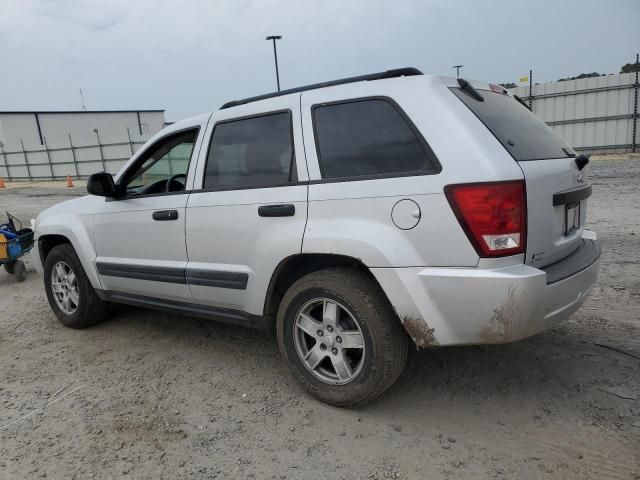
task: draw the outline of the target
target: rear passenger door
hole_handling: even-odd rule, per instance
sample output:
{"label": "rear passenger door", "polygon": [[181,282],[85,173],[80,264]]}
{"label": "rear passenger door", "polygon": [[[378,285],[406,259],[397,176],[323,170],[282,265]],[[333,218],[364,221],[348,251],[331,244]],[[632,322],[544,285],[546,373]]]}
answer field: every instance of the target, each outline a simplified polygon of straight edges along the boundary
{"label": "rear passenger door", "polygon": [[467,238],[443,238],[443,232],[459,229],[443,194],[440,163],[420,132],[424,126],[418,123],[425,115],[421,93],[422,83],[414,85],[403,79],[374,81],[303,92],[301,104],[306,152],[310,176],[309,199],[309,218],[304,238],[303,253],[332,252],[360,259],[367,267],[400,267],[438,265],[458,266],[478,263],[474,250],[462,243]]}
{"label": "rear passenger door", "polygon": [[188,262],[186,275],[195,303],[259,315],[263,313],[264,300],[271,276],[279,262],[288,256],[300,253],[307,212],[307,175],[302,138],[300,131],[299,94],[217,111],[210,120],[196,175],[199,184],[189,197],[186,222]]}

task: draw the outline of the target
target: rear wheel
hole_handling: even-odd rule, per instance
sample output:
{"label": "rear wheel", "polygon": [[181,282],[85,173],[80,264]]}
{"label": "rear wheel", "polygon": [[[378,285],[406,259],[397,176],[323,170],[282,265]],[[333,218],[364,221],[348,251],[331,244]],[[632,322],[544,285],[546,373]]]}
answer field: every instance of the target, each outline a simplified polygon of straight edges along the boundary
{"label": "rear wheel", "polygon": [[13,272],[13,274],[19,282],[22,282],[26,280],[27,273],[25,264],[20,260],[16,260],[12,268]]}
{"label": "rear wheel", "polygon": [[312,395],[324,402],[339,406],[356,406],[368,403],[388,389],[397,379],[405,364],[408,346],[406,335],[382,291],[376,283],[364,273],[356,270],[333,268],[312,273],[297,281],[286,293],[279,308],[277,326],[279,347],[293,374]]}
{"label": "rear wheel", "polygon": [[45,289],[50,306],[61,323],[68,327],[75,328],[85,328],[98,322],[105,317],[107,304],[99,298],[90,283],[74,250],[70,244],[62,244],[53,248],[45,260],[44,271]]}
{"label": "rear wheel", "polygon": [[4,264],[4,268],[7,273],[11,275],[15,273],[14,272],[15,261],[11,262],[9,262]]}

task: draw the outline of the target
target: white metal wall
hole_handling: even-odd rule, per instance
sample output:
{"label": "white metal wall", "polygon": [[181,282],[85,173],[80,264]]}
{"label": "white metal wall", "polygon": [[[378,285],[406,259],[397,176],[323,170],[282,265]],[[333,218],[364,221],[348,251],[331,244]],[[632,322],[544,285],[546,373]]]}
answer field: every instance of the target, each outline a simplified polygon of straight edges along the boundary
{"label": "white metal wall", "polygon": [[[608,153],[629,152],[632,148],[632,139],[634,104],[634,84],[636,80],[636,73],[630,73],[559,82],[553,82],[532,86],[532,110],[577,150],[592,153]],[[509,90],[529,103],[529,86],[522,86]]]}
{"label": "white metal wall", "polygon": [[21,138],[25,145],[34,146],[40,144],[35,117],[32,113],[20,113],[4,114],[0,113],[0,140],[3,144],[5,149],[16,149],[21,147],[20,142]]}
{"label": "white metal wall", "polygon": [[[63,178],[69,175],[75,177],[85,177],[93,173],[104,171],[115,173],[145,141],[164,127],[164,111],[130,111],[128,112],[38,112],[37,119],[34,112],[22,112],[18,113],[0,112],[0,140],[3,144],[0,148],[0,177],[10,180],[22,180]],[[38,121],[43,140],[41,145],[38,129]]]}
{"label": "white metal wall", "polygon": [[22,149],[21,140],[27,149],[39,146],[45,142],[51,146],[69,145],[69,135],[74,143],[96,142],[95,128],[98,132],[102,143],[129,138],[127,128],[132,136],[148,136],[157,132],[163,128],[165,120],[163,111],[131,111],[129,112],[37,112],[37,118],[40,124],[40,130],[43,138],[41,143],[35,113],[30,112],[20,113],[6,113],[0,112],[0,140],[4,145],[4,150],[13,151]]}

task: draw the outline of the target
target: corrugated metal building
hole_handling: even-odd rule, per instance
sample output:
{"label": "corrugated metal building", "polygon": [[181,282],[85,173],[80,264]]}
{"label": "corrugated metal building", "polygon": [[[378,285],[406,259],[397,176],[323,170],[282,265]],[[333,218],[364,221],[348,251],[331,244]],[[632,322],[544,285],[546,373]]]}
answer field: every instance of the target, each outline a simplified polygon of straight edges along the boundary
{"label": "corrugated metal building", "polygon": [[[639,139],[633,137],[634,125],[638,120],[634,113],[634,108],[638,94],[638,76],[634,73],[628,73],[533,85],[531,99],[532,111],[553,128],[560,136],[577,150],[592,153],[615,153],[635,151]],[[529,86],[521,86],[509,91],[529,103]]]}
{"label": "corrugated metal building", "polygon": [[51,145],[69,145],[70,137],[74,143],[81,143],[96,142],[96,129],[101,141],[119,140],[127,139],[129,135],[133,137],[147,137],[163,128],[165,123],[164,110],[90,111],[0,111],[0,140],[5,150],[17,150],[22,148],[21,142],[27,148],[46,144]]}

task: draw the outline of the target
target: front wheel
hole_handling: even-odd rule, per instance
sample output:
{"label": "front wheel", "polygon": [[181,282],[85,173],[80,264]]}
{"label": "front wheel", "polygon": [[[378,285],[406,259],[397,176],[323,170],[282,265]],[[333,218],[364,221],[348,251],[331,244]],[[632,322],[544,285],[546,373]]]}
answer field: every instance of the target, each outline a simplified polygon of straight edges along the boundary
{"label": "front wheel", "polygon": [[88,279],[73,247],[69,244],[63,244],[53,248],[47,256],[44,266],[44,277],[46,294],[51,308],[61,323],[69,328],[85,328],[98,322],[105,317],[107,304],[99,298]]}
{"label": "front wheel", "polygon": [[338,406],[360,406],[372,401],[390,387],[401,374],[406,360],[408,345],[406,334],[380,287],[365,273],[355,270],[339,268],[332,268],[312,273],[298,280],[285,294],[278,312],[277,327],[278,341],[281,353],[294,375],[310,393],[323,402]]}

